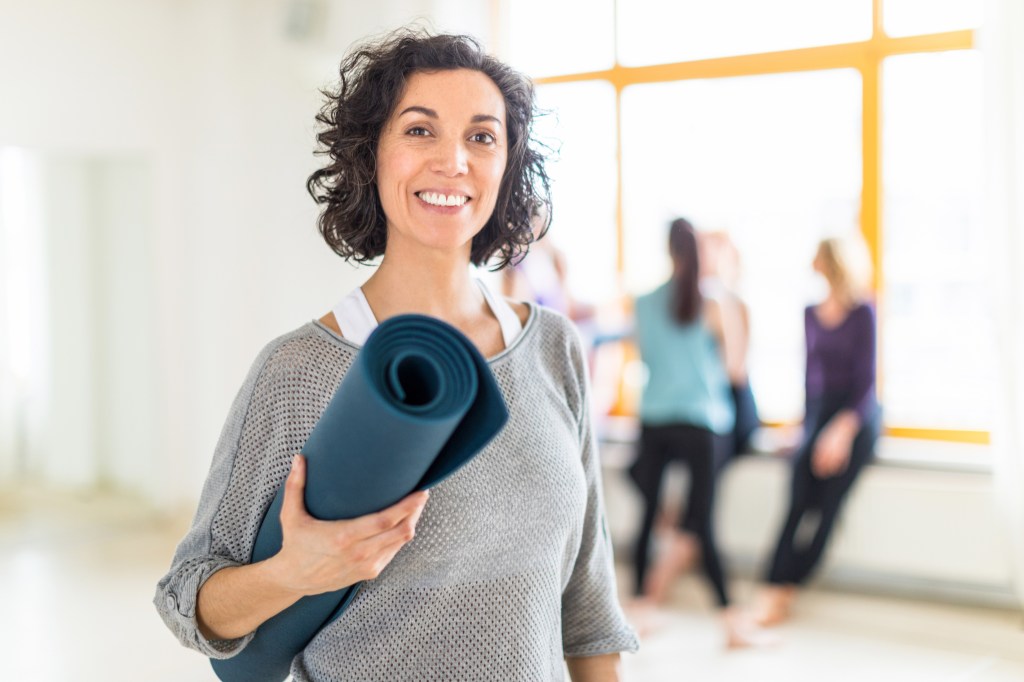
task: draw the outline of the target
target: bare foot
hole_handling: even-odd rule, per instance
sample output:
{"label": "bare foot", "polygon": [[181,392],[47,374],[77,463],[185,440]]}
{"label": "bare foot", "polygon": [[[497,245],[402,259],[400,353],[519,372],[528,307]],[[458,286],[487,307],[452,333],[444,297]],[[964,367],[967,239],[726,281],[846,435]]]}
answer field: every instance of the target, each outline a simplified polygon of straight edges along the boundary
{"label": "bare foot", "polygon": [[658,605],[664,604],[668,599],[672,585],[677,577],[691,568],[695,562],[698,550],[696,540],[692,534],[672,530],[667,536],[664,548],[659,552],[654,564],[650,569],[644,582],[644,595],[651,602]]}
{"label": "bare foot", "polygon": [[663,611],[655,604],[645,597],[639,597],[623,603],[623,610],[627,619],[636,631],[638,636],[642,638],[666,627],[667,619]]}
{"label": "bare foot", "polygon": [[722,612],[722,618],[726,636],[726,648],[735,649],[775,645],[779,643],[778,636],[765,631],[758,626],[750,615],[731,606]]}
{"label": "bare foot", "polygon": [[790,618],[792,604],[796,595],[796,588],[788,585],[770,585],[764,589],[758,599],[758,605],[756,611],[755,620],[757,624],[763,627],[771,627],[782,623]]}

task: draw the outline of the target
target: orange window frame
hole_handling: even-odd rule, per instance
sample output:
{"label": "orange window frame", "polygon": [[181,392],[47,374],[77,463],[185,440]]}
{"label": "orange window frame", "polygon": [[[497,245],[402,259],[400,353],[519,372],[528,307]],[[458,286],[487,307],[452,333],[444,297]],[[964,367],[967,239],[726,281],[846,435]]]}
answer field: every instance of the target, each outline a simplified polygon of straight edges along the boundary
{"label": "orange window frame", "polygon": [[[881,72],[883,60],[894,55],[968,49],[975,46],[974,30],[963,30],[895,38],[886,35],[882,22],[882,0],[873,0],[873,25],[871,38],[858,42],[727,57],[635,67],[623,66],[616,61],[609,69],[535,79],[537,84],[552,84],[602,80],[613,84],[616,96],[616,211],[617,271],[621,275],[623,271],[624,238],[621,165],[622,153],[621,101],[623,89],[631,85],[657,83],[694,79],[720,78],[845,68],[856,68],[862,77],[862,157],[861,228],[874,262],[874,285],[879,307],[885,306],[882,260],[883,208],[881,110]],[[989,444],[989,431],[916,428],[891,426],[884,429],[887,436],[979,444]],[[877,380],[880,390],[884,382],[884,368],[880,361]],[[885,334],[881,324],[879,334]]]}

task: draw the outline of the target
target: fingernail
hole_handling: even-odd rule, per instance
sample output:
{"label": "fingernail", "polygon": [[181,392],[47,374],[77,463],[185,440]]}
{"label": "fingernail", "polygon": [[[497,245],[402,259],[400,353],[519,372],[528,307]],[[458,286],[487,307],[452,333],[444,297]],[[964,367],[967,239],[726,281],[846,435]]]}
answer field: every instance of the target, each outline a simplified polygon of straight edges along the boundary
{"label": "fingernail", "polygon": [[299,459],[299,454],[294,454],[293,457],[291,464],[291,470],[295,470],[298,465]]}

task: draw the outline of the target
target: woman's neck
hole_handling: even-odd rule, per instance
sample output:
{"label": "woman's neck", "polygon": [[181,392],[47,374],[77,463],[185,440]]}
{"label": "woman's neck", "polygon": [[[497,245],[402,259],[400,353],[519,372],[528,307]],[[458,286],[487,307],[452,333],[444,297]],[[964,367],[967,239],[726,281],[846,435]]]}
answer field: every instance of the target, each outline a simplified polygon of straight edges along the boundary
{"label": "woman's neck", "polygon": [[416,258],[403,258],[400,254],[386,253],[379,267],[361,288],[376,318],[380,321],[399,314],[418,313],[444,320],[457,325],[486,313],[486,303],[482,293],[470,273],[467,260],[444,254],[419,253]]}
{"label": "woman's neck", "polygon": [[828,327],[833,327],[837,326],[843,322],[854,307],[855,303],[841,296],[834,291],[830,291],[829,295],[820,303],[816,307],[816,314],[821,323]]}
{"label": "woman's neck", "polygon": [[856,307],[856,302],[847,295],[845,295],[834,289],[830,288],[828,295],[821,305],[834,310],[840,310],[847,312]]}

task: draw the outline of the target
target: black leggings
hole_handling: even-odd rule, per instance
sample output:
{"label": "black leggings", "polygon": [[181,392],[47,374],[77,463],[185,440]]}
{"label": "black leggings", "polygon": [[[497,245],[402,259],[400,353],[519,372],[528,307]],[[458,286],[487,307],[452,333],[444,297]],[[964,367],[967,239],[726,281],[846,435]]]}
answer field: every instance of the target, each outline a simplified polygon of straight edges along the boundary
{"label": "black leggings", "polygon": [[[809,404],[804,426],[809,429],[802,444],[794,455],[789,510],[778,541],[767,576],[768,583],[780,585],[800,585],[805,582],[819,563],[844,500],[864,467],[872,458],[881,427],[881,412],[876,409],[870,419],[862,425],[854,440],[849,463],[845,471],[834,477],[822,479],[815,476],[811,468],[812,455],[817,438],[825,424],[842,408],[842,400],[826,399]],[[807,532],[798,534],[802,524],[808,524]]]}
{"label": "black leggings", "polygon": [[689,467],[690,487],[686,508],[679,522],[679,526],[695,533],[699,539],[704,570],[713,587],[719,605],[723,607],[729,604],[724,575],[714,538],[713,516],[716,452],[726,446],[725,441],[707,429],[685,424],[656,425],[642,425],[639,452],[629,472],[643,497],[644,505],[643,517],[635,546],[634,561],[635,593],[641,595],[647,570],[650,538],[659,505],[660,488],[668,464],[674,461],[681,461]]}

